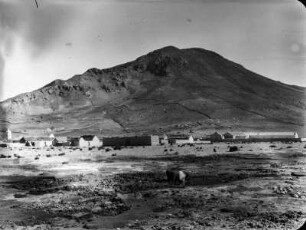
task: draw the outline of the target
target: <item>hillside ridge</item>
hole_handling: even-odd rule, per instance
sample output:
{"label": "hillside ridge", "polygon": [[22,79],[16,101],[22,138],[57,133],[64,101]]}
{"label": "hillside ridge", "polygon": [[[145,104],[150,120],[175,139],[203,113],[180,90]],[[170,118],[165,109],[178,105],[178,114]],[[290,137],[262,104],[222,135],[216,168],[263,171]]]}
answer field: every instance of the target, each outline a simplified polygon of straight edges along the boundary
{"label": "hillside ridge", "polygon": [[14,124],[19,129],[44,131],[52,126],[55,131],[76,132],[83,129],[87,132],[94,133],[154,132],[159,133],[169,130],[211,130],[215,129],[264,130],[296,130],[303,133],[305,129],[306,88],[285,84],[265,77],[248,70],[241,65],[229,60],[214,52],[200,48],[179,49],[173,46],[168,46],[139,57],[132,61],[106,69],[91,68],[66,80],[57,79],[34,91],[18,95],[0,103],[1,107],[4,112],[1,119]]}

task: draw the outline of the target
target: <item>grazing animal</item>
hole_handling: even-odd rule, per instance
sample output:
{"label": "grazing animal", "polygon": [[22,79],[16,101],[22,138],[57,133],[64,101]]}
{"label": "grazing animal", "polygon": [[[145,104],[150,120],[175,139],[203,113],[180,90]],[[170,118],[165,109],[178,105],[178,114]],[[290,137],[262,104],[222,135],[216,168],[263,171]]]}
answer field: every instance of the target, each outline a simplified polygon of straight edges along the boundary
{"label": "grazing animal", "polygon": [[183,171],[175,169],[168,169],[167,171],[166,169],[167,180],[169,184],[177,185],[183,185],[181,186],[185,187],[186,177],[187,177],[187,173]]}

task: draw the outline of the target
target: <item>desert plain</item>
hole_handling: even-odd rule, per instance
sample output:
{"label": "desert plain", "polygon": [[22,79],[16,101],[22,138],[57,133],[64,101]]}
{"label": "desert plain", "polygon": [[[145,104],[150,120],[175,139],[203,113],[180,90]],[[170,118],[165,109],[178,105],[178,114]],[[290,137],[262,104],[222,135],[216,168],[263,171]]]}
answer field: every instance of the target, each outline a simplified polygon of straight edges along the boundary
{"label": "desert plain", "polygon": [[[306,220],[306,176],[306,152],[305,143],[276,143],[235,143],[239,151],[230,152],[231,143],[222,143],[185,145],[112,148],[106,147],[102,148],[84,149],[68,147],[57,147],[41,149],[30,148],[1,148],[0,153],[0,229],[144,229],[161,230],[172,229],[176,230],[199,229],[298,229]],[[188,173],[186,186],[168,184],[165,172],[167,168],[178,168]]]}

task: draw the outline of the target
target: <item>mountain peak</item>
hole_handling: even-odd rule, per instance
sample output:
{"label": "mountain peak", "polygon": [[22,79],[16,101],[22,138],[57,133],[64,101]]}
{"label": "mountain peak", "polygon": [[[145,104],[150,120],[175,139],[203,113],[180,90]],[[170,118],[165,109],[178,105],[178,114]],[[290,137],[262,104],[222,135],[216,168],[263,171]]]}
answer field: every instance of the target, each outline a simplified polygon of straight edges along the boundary
{"label": "mountain peak", "polygon": [[180,55],[182,54],[182,50],[174,46],[168,46],[155,50],[151,52],[144,56],[152,57],[161,56],[173,56]]}
{"label": "mountain peak", "polygon": [[176,52],[181,50],[180,49],[174,46],[168,45],[170,46],[166,46],[156,50],[155,51],[159,52],[157,51],[164,52],[172,52],[170,51],[174,52],[172,51]]}

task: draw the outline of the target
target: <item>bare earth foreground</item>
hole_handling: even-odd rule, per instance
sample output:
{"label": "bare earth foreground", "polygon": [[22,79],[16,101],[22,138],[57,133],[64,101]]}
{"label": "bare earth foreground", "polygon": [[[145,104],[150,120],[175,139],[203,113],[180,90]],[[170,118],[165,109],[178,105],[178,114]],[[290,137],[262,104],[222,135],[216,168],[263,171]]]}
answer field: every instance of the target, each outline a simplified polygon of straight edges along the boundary
{"label": "bare earth foreground", "polygon": [[[0,229],[174,229],[296,229],[303,224],[306,218],[306,168],[306,150],[303,143],[271,143],[237,144],[238,152],[228,152],[229,144],[223,143],[210,145],[138,147],[115,150],[109,148],[86,150],[68,148],[38,149],[25,148],[21,149],[0,149]],[[190,174],[185,188],[167,185],[164,171],[169,167],[179,167]]]}

